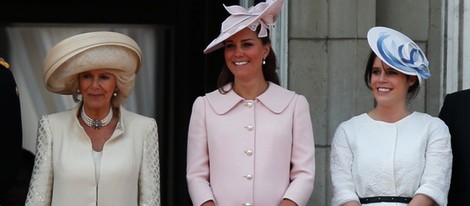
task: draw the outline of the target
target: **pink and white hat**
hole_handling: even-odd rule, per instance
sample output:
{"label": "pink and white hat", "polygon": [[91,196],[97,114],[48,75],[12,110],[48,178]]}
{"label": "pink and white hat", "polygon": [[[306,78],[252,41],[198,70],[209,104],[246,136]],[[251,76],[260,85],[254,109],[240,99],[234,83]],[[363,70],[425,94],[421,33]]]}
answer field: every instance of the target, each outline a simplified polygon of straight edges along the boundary
{"label": "pink and white hat", "polygon": [[220,35],[216,38],[208,45],[204,51],[206,54],[216,50],[223,47],[223,41],[227,39],[233,35],[247,27],[254,31],[255,31],[258,26],[261,25],[261,29],[258,35],[260,38],[268,36],[267,30],[269,27],[274,25],[282,7],[284,0],[266,0],[266,2],[261,2],[254,6],[249,8],[248,10],[242,7],[237,5],[229,6],[224,6],[225,8],[231,15],[224,20],[221,27],[221,31]]}

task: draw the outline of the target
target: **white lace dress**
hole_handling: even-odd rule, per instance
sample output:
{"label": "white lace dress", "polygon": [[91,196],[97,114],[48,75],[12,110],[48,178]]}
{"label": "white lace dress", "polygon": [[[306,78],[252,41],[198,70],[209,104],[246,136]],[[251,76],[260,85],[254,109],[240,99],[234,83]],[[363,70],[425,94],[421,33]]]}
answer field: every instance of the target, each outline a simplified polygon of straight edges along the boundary
{"label": "white lace dress", "polygon": [[[438,205],[446,205],[451,175],[452,156],[449,131],[444,122],[437,118],[424,113],[415,112],[397,122],[391,123],[373,120],[366,114],[362,114],[342,123],[337,129],[332,143],[331,156],[331,175],[333,187],[333,196],[332,205],[336,206],[352,200],[357,200],[362,197],[385,196],[395,196],[412,197],[416,194],[424,194],[435,200]],[[399,203],[371,203],[370,205],[407,205]]]}

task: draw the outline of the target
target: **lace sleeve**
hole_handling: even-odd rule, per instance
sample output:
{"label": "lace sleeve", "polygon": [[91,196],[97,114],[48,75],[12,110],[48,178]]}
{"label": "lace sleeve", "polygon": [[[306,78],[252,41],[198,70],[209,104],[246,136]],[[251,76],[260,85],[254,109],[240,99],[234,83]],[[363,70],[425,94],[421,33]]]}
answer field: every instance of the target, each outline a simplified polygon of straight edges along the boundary
{"label": "lace sleeve", "polygon": [[52,138],[48,121],[47,117],[42,117],[39,123],[37,134],[37,140],[35,160],[34,166],[26,201],[26,206],[40,206],[42,205],[47,206],[51,204],[51,198],[53,178],[52,163]]}
{"label": "lace sleeve", "polygon": [[143,149],[143,157],[140,174],[139,181],[139,206],[160,206],[160,180],[159,157],[159,151],[157,127],[156,121],[153,119],[151,123],[146,130],[146,135],[144,144]]}

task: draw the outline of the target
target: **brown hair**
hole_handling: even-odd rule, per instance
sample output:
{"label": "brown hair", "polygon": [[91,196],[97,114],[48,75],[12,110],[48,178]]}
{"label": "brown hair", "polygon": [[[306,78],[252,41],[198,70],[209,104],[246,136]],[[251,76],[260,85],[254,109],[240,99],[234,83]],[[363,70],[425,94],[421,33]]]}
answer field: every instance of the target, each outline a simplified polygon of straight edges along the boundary
{"label": "brown hair", "polygon": [[[367,87],[368,88],[371,90],[372,88],[370,84],[371,82],[371,78],[373,66],[375,59],[377,56],[372,50],[369,57],[369,58],[367,62],[366,69],[364,75],[364,80]],[[418,79],[416,79],[415,83],[411,86],[408,88],[407,95],[407,99],[410,100],[417,96],[417,95],[419,91],[420,87]],[[407,78],[418,78],[418,77],[405,74]]]}
{"label": "brown hair", "polygon": [[[280,84],[278,75],[276,71],[277,67],[277,61],[276,56],[271,46],[271,41],[269,37],[269,30],[268,32],[268,36],[260,38],[260,41],[261,39],[263,45],[269,45],[270,49],[268,55],[265,59],[266,64],[262,65],[263,75],[266,81],[269,81],[279,85]],[[224,85],[231,83],[233,84],[234,79],[234,75],[231,72],[226,64],[224,64],[219,74],[217,85],[217,87],[220,93],[224,94],[232,90],[232,86],[229,90],[224,90]],[[259,25],[255,33],[259,33],[260,29]]]}

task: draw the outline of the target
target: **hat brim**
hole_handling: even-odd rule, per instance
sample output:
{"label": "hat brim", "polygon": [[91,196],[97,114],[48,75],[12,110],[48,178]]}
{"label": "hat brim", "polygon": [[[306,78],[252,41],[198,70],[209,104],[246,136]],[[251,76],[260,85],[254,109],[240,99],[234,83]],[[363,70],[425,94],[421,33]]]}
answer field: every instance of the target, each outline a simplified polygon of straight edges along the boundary
{"label": "hat brim", "polygon": [[[370,29],[367,34],[367,39],[370,47],[377,56],[379,58],[387,65],[404,74],[413,76],[417,76],[420,83],[422,82],[423,77],[415,70],[399,64],[397,62],[399,61],[393,61],[395,56],[391,55],[385,56],[384,49],[392,50],[396,49],[401,45],[410,44],[416,46],[413,48],[419,50],[419,52],[423,53],[422,57],[427,65],[427,60],[424,54],[414,41],[405,35],[397,31],[390,28],[378,26]],[[389,38],[391,41],[384,43],[384,38]],[[381,50],[379,46],[383,47]],[[391,48],[385,48],[389,46]]]}
{"label": "hat brim", "polygon": [[[224,41],[240,31],[248,27],[254,23],[267,15],[271,15],[274,20],[277,18],[282,7],[284,0],[274,0],[270,1],[269,1],[259,3],[255,6],[265,6],[264,10],[255,17],[249,17],[241,21],[237,21],[231,28],[226,31],[221,31],[218,37],[213,40],[204,50],[204,53],[207,54],[223,47],[223,43]],[[225,21],[229,20],[235,16],[231,14]]]}
{"label": "hat brim", "polygon": [[[76,35],[63,40],[50,49],[44,61],[44,80],[47,89],[53,92],[61,94],[72,94],[73,92],[70,83],[74,76],[82,72],[83,72],[95,69],[113,69],[120,70],[126,73],[136,73],[139,71],[142,59],[142,56],[140,48],[136,42],[126,35],[114,32],[102,31],[97,32],[89,32]],[[131,58],[127,58],[130,55],[126,55],[127,59],[121,59],[120,62],[128,61],[128,63],[120,65],[111,59],[107,61],[96,61],[96,63],[90,63],[84,66],[76,67],[67,65],[67,62],[79,55],[83,55],[88,51],[90,51],[106,47],[119,47],[127,53],[132,54]]]}

